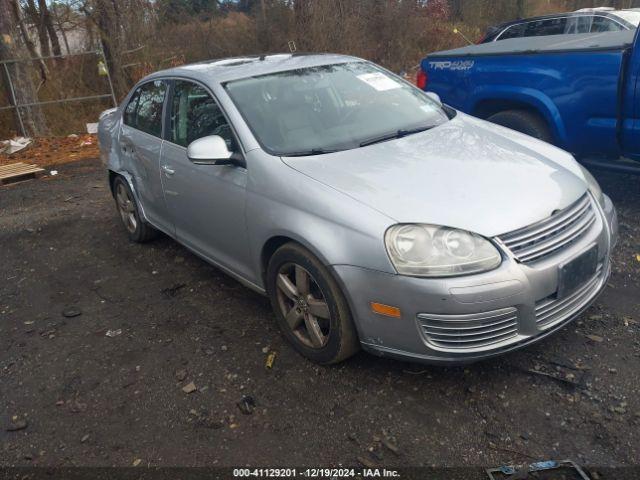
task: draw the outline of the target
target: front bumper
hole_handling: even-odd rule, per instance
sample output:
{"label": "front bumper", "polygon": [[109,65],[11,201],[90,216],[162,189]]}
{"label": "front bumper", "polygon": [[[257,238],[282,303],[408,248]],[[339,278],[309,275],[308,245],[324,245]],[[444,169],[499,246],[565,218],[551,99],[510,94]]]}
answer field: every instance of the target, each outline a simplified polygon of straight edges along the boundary
{"label": "front bumper", "polygon": [[[617,240],[618,231],[616,211],[609,198],[605,197],[604,208],[597,207],[597,219],[585,235],[557,253],[530,264],[519,263],[508,251],[500,268],[482,274],[451,278],[429,279],[390,274],[353,266],[337,265],[333,268],[348,298],[363,348],[377,355],[427,363],[460,364],[473,362],[520,348],[537,341],[566,325],[591,305],[606,285],[610,270],[610,253]],[[559,265],[571,260],[595,245],[598,251],[598,269],[596,275],[567,297],[557,300]],[[370,302],[375,302],[398,307],[401,311],[401,318],[385,317],[372,312]],[[450,337],[440,335],[440,331],[453,332],[452,342],[439,341]]]}

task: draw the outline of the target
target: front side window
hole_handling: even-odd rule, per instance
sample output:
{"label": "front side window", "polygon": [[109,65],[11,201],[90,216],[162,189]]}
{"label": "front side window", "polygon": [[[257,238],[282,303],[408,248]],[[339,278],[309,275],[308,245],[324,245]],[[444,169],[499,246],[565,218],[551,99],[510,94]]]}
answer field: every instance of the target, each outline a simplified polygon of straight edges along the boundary
{"label": "front side window", "polygon": [[156,80],[145,84],[139,87],[133,95],[125,110],[123,119],[125,124],[142,131],[155,136],[160,137],[162,133],[162,119],[163,105],[166,92],[166,83],[161,80]]}
{"label": "front side window", "polygon": [[502,40],[514,38],[521,38],[524,34],[525,28],[525,24],[516,24],[509,27],[505,30],[503,32],[498,38],[498,40]]}
{"label": "front side window", "polygon": [[202,86],[186,81],[177,80],[175,83],[172,104],[170,127],[170,141],[178,145],[186,147],[195,140],[210,135],[220,135],[226,142],[228,147],[231,151],[235,150],[233,136],[229,125],[221,110],[213,98]]}
{"label": "front side window", "polygon": [[356,148],[374,142],[377,137],[392,136],[403,136],[419,129],[426,130],[448,121],[448,116],[441,106],[432,100],[421,90],[387,73],[375,65],[365,62],[346,63],[311,67],[264,75],[229,82],[223,85],[263,148],[273,155],[301,155]]}
{"label": "front side window", "polygon": [[591,32],[605,32],[620,31],[624,29],[620,24],[608,18],[597,16],[593,18],[593,22],[591,26]]}

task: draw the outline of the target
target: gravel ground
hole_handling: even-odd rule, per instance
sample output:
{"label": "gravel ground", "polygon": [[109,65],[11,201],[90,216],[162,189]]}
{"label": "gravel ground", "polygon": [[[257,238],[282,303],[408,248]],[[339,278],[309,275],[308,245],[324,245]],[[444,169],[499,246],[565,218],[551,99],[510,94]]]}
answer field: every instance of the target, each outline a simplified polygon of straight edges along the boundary
{"label": "gravel ground", "polygon": [[[622,238],[614,256],[614,271],[605,293],[580,319],[540,344],[506,356],[461,368],[427,367],[360,354],[337,367],[318,367],[301,358],[280,337],[266,299],[245,288],[165,236],[147,245],[129,244],[109,194],[103,170],[96,160],[60,166],[59,175],[0,188],[0,414],[0,466],[179,466],[298,465],[327,466],[369,464],[392,466],[493,466],[537,460],[570,458],[596,468],[640,464],[640,340],[640,183],[638,177],[598,174],[602,186],[618,206]],[[264,368],[269,352],[276,352],[273,369]],[[252,413],[246,415],[239,406],[244,396]]]}

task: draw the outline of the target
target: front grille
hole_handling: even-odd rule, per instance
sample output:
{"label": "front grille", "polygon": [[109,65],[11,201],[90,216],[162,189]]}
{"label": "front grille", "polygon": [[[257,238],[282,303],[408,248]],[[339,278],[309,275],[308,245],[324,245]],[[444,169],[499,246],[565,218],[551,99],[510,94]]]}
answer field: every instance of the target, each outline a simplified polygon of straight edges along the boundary
{"label": "front grille", "polygon": [[418,321],[427,342],[437,347],[450,350],[459,350],[483,347],[502,342],[518,335],[518,318],[516,308],[511,307],[504,309],[472,314],[458,315],[418,314]]}
{"label": "front grille", "polygon": [[583,308],[594,296],[600,287],[603,276],[603,264],[599,264],[596,274],[580,288],[567,297],[560,299],[555,298],[555,294],[538,301],[535,306],[535,316],[538,327],[542,329],[550,327],[557,324],[570,317],[575,313]]}
{"label": "front grille", "polygon": [[505,245],[520,262],[524,263],[533,262],[560,250],[578,239],[587,232],[596,220],[596,215],[589,195],[585,194],[578,200],[568,207],[557,212],[548,218],[539,222],[515,231],[499,236],[499,240]]}

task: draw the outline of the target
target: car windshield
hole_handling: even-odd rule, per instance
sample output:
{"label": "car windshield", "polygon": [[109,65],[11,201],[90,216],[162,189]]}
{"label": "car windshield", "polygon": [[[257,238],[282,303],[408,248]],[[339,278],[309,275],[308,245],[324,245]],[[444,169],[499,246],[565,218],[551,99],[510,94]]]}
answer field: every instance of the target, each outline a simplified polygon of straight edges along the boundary
{"label": "car windshield", "polygon": [[432,100],[422,91],[370,63],[362,62],[345,63],[319,66],[275,73],[238,80],[226,83],[225,88],[263,148],[275,156],[313,155],[355,148],[423,131],[446,122],[449,118],[442,107]]}
{"label": "car windshield", "polygon": [[615,15],[632,24],[637,27],[640,25],[640,12],[636,11],[626,11],[622,10],[624,11],[619,11],[615,12]]}

